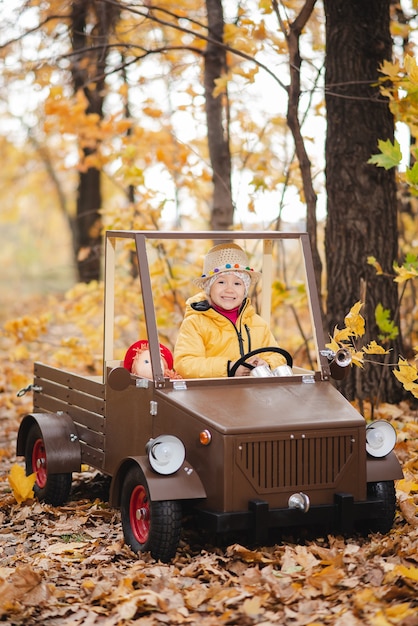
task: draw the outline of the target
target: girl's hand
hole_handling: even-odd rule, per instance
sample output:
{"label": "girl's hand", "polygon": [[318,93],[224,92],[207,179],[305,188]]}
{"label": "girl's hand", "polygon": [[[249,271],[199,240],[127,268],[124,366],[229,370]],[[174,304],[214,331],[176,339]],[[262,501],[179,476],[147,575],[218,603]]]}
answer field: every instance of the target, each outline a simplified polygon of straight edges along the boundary
{"label": "girl's hand", "polygon": [[[250,364],[254,367],[261,365],[265,365],[268,366],[268,363],[259,357],[258,356],[254,356],[245,361]],[[240,365],[237,369],[236,374],[235,372],[235,377],[240,376],[249,376],[251,373],[251,369],[248,368],[244,365]]]}

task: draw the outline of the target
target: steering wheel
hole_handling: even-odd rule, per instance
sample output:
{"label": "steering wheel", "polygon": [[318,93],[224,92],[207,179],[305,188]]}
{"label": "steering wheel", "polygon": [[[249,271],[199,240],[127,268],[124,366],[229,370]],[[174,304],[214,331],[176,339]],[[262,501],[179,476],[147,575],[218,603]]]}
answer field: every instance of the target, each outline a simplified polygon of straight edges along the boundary
{"label": "steering wheel", "polygon": [[255,349],[249,352],[238,359],[231,368],[228,373],[228,377],[234,377],[237,370],[240,365],[243,365],[249,369],[252,370],[255,366],[249,363],[245,363],[246,359],[257,354],[265,352],[275,352],[283,355],[286,359],[287,365],[291,368],[293,364],[293,360],[290,354],[284,349],[273,346],[271,347],[266,347]]}

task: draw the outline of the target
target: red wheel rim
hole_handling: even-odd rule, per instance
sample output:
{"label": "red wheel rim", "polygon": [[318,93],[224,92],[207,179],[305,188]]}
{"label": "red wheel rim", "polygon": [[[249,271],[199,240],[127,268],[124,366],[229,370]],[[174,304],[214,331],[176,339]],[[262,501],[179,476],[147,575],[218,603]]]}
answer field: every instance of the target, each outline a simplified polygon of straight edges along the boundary
{"label": "red wheel rim", "polygon": [[35,441],[32,452],[32,468],[36,475],[36,482],[40,489],[45,488],[47,481],[47,465],[45,447],[42,438]]}
{"label": "red wheel rim", "polygon": [[137,485],[131,493],[129,515],[131,528],[136,540],[141,544],[145,544],[148,540],[150,528],[150,505],[146,491],[143,485]]}

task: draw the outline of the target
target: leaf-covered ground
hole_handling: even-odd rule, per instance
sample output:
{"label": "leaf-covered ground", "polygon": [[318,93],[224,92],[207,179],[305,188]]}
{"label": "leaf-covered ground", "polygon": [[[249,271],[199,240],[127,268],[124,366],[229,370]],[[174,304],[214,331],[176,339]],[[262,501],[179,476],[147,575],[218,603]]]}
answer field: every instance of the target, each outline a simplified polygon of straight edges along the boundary
{"label": "leaf-covered ground", "polygon": [[15,392],[31,380],[31,372],[9,361],[3,351],[0,373],[0,621],[12,625],[74,626],[117,625],[198,624],[202,626],[228,625],[277,624],[288,626],[327,625],[418,626],[418,422],[416,413],[408,405],[380,407],[377,416],[391,420],[398,432],[397,455],[404,467],[405,479],[397,484],[398,508],[394,527],[387,536],[374,535],[369,538],[329,536],[297,543],[286,537],[273,545],[254,548],[245,544],[241,537],[232,537],[228,545],[212,545],[191,524],[186,524],[180,548],[171,564],[157,563],[147,556],[137,556],[124,546],[119,513],[106,504],[108,481],[99,474],[89,471],[75,475],[71,500],[66,506],[55,508],[31,500],[18,504],[9,485],[9,470],[16,462],[23,466],[23,460],[14,458],[16,434],[21,416],[31,410],[31,394],[18,398]]}

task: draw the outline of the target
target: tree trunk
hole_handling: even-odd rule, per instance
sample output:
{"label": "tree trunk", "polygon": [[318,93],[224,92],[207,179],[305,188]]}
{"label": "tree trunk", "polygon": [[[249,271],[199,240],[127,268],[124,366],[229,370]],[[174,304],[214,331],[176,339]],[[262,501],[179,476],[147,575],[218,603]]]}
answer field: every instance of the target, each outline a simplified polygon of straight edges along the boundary
{"label": "tree trunk", "polygon": [[[372,339],[378,340],[379,332],[375,322],[375,309],[378,302],[391,311],[392,319],[397,313],[398,294],[396,283],[389,277],[377,276],[373,267],[367,264],[368,256],[374,256],[380,262],[385,272],[392,273],[392,265],[398,256],[397,208],[395,173],[393,169],[388,171],[366,163],[371,155],[377,152],[378,139],[394,141],[394,123],[386,99],[382,98],[376,85],[379,66],[386,59],[391,60],[392,42],[389,27],[389,12],[390,0],[325,0],[326,26],[326,104],[327,108],[326,177],[328,208],[325,242],[327,265],[327,319],[330,335],[337,324],[341,329],[344,325],[344,318],[354,303],[360,300],[366,303],[362,311],[366,321],[365,345]],[[402,390],[392,373],[392,367],[368,364],[362,372],[354,367],[339,389],[350,399],[356,398],[395,402],[402,396]],[[391,345],[390,363],[396,362],[401,348],[401,337]]]}
{"label": "tree trunk", "polygon": [[[106,3],[92,0],[74,0],[72,4],[71,25],[71,36],[74,55],[71,69],[75,93],[82,88],[88,103],[87,113],[95,113],[102,119],[105,87],[105,73],[108,43],[111,30],[119,10],[113,6]],[[101,191],[101,171],[91,166],[85,171],[80,171],[77,198],[74,248],[79,278],[82,283],[100,279],[102,238],[100,209],[102,200]],[[93,153],[95,149],[82,147],[84,158]]]}
{"label": "tree trunk", "polygon": [[227,104],[227,95],[212,96],[215,85],[215,80],[221,77],[226,70],[226,54],[222,46],[215,42],[223,42],[223,30],[224,24],[222,4],[221,0],[206,0],[209,37],[204,60],[204,81],[208,138],[209,155],[213,173],[213,203],[211,211],[210,222],[211,230],[227,230],[232,226],[234,212],[232,200],[231,179],[231,161],[229,145],[229,118]]}
{"label": "tree trunk", "polygon": [[[314,189],[312,177],[311,164],[302,134],[301,124],[299,118],[299,104],[301,93],[301,84],[300,80],[302,60],[300,53],[300,38],[303,30],[313,11],[316,0],[306,0],[295,20],[287,25],[282,24],[282,29],[285,33],[289,54],[289,71],[290,77],[287,116],[287,121],[295,143],[295,151],[299,163],[307,209],[306,229],[309,234],[318,294],[321,295],[322,264],[318,248],[317,217],[316,218],[317,196]],[[277,1],[273,0],[273,5],[279,17]]]}

